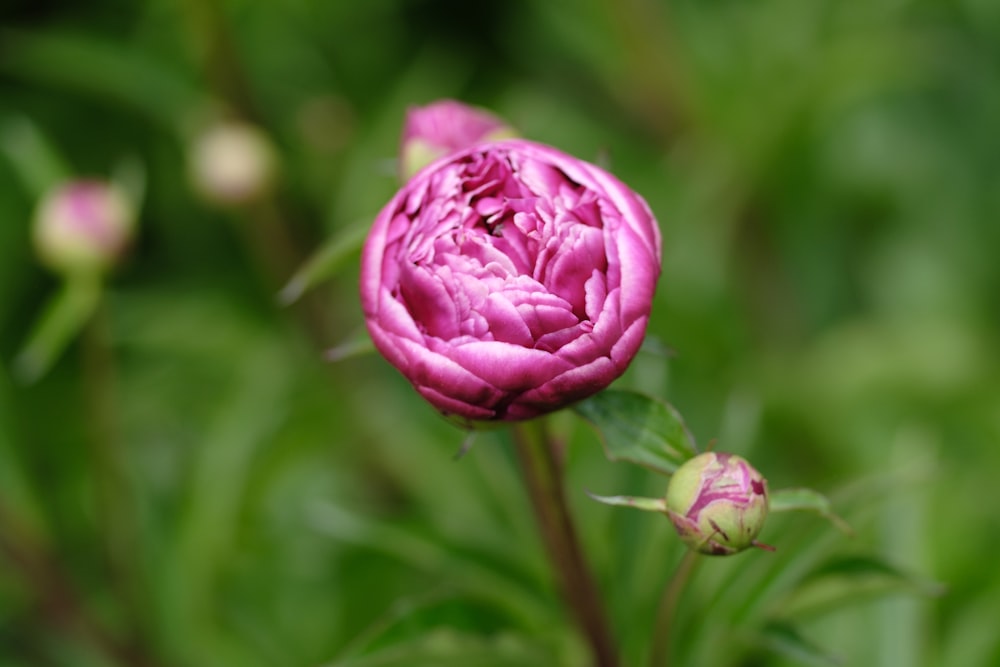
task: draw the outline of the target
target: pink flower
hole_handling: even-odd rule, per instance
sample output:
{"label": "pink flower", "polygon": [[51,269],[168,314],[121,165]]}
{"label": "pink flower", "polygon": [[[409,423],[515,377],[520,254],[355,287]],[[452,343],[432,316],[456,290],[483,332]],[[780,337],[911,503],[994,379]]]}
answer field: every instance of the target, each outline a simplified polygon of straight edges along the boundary
{"label": "pink flower", "polygon": [[436,162],[409,181],[378,214],[363,250],[360,291],[367,326],[377,348],[439,410],[462,421],[526,419],[558,409],[601,390],[624,372],[643,340],[660,267],[660,237],[657,224],[644,200],[607,172],[552,148],[524,140],[509,140],[472,147]]}
{"label": "pink flower", "polygon": [[481,142],[511,138],[518,135],[505,121],[487,111],[452,100],[441,100],[423,107],[411,107],[407,112],[401,142],[400,161],[403,180],[412,176],[423,167],[437,159],[453,152],[471,147]]}

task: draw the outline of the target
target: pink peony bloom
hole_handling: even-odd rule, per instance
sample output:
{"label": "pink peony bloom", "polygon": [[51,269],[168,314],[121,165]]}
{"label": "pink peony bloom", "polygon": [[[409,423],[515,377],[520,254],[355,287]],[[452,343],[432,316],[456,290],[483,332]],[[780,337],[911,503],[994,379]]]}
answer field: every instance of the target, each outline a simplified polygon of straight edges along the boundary
{"label": "pink peony bloom", "polygon": [[487,111],[452,100],[441,100],[423,107],[411,107],[407,112],[402,135],[400,155],[400,167],[403,180],[412,176],[422,168],[437,159],[456,151],[471,147],[482,142],[516,137],[517,133],[503,120]]}
{"label": "pink peony bloom", "polygon": [[408,182],[377,216],[363,250],[360,291],[368,328],[378,350],[403,373],[432,405],[459,421],[526,419],[552,411],[600,391],[624,372],[643,340],[660,267],[660,237],[657,224],[644,200],[607,172],[552,148],[524,140],[509,140],[472,147],[436,162]]}

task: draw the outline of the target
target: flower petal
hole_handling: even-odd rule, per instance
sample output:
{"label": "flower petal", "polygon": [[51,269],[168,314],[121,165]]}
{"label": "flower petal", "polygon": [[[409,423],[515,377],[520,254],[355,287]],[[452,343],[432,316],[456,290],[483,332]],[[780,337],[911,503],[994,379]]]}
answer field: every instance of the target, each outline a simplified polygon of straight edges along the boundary
{"label": "flower petal", "polygon": [[547,383],[553,377],[568,370],[572,367],[563,360],[547,352],[522,347],[498,341],[479,341],[454,347],[449,353],[450,358],[488,384],[506,392],[518,392]]}

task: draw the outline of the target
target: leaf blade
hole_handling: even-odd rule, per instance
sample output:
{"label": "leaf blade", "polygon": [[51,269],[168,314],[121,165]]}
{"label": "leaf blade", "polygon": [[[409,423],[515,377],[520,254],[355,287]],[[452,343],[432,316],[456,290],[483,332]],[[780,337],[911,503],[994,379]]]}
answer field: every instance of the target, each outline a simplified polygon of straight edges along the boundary
{"label": "leaf blade", "polygon": [[278,294],[279,303],[285,306],[295,303],[304,293],[332,276],[350,259],[361,250],[371,224],[366,220],[346,227],[326,240],[321,246],[293,275]]}
{"label": "leaf blade", "polygon": [[771,621],[761,630],[758,640],[762,646],[774,653],[793,660],[800,664],[818,667],[828,667],[840,665],[844,662],[804,636],[796,626],[784,621]]}
{"label": "leaf blade", "polygon": [[847,522],[835,513],[832,508],[832,504],[826,496],[814,490],[805,488],[789,488],[775,491],[769,494],[769,511],[774,512],[799,511],[808,511],[813,512],[828,520],[837,528],[847,535],[853,535],[854,531]]}
{"label": "leaf blade", "polygon": [[606,455],[611,461],[629,461],[665,475],[671,475],[684,462],[698,453],[694,440],[676,409],[668,403],[636,392],[620,390],[606,390],[575,405],[572,409],[594,427],[604,447]]}
{"label": "leaf blade", "polygon": [[665,500],[661,498],[650,498],[634,496],[604,496],[592,493],[588,491],[588,495],[595,501],[611,506],[630,507],[641,510],[662,513],[666,513],[667,509]]}

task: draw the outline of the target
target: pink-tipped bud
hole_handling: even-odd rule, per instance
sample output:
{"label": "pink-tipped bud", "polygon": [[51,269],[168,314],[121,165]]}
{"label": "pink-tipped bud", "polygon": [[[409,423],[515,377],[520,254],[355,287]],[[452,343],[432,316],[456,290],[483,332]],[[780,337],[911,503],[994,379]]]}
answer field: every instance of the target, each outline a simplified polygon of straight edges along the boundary
{"label": "pink-tipped bud", "polygon": [[673,475],[667,490],[666,503],[668,514],[683,541],[694,550],[711,555],[726,555],[736,553],[752,546],[759,546],[755,539],[763,527],[768,511],[767,481],[744,459],[736,455],[708,452],[695,457],[684,463]]}
{"label": "pink-tipped bud", "polygon": [[133,207],[121,190],[108,182],[79,180],[60,184],[41,199],[36,212],[33,231],[36,248],[43,262],[51,268],[62,273],[99,272],[109,269],[124,251],[132,237],[135,217]]}
{"label": "pink-tipped bud", "polygon": [[277,170],[277,155],[273,144],[264,132],[255,126],[238,122],[227,122],[213,126],[198,135],[190,148],[189,158],[191,178],[195,187],[207,200],[223,206],[234,206],[252,203],[270,191],[274,183]]}
{"label": "pink-tipped bud", "polygon": [[428,164],[441,157],[483,142],[517,137],[518,133],[502,119],[487,111],[452,100],[441,100],[422,107],[411,107],[407,112],[403,130],[400,155],[400,169],[403,180],[407,180]]}

